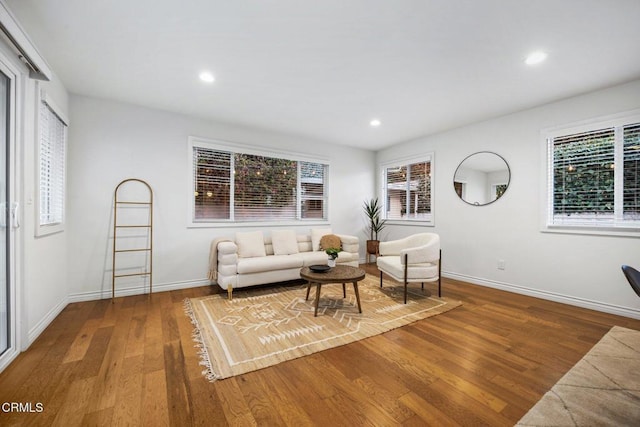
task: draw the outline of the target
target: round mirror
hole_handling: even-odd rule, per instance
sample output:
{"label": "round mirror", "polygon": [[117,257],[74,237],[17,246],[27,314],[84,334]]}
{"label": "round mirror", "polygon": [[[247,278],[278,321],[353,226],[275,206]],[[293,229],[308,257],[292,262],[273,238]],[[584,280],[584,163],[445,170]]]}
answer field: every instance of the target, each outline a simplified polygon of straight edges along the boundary
{"label": "round mirror", "polygon": [[508,165],[504,158],[493,152],[479,152],[470,155],[461,162],[454,175],[454,189],[458,196],[464,201],[469,204],[477,206],[483,206],[492,203],[503,195],[507,189],[510,181],[510,170]]}

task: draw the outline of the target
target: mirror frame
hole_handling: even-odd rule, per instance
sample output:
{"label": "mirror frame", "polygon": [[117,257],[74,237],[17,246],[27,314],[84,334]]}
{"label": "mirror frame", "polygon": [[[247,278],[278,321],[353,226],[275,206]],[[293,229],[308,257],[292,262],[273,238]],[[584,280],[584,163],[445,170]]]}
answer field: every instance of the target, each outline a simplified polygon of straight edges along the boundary
{"label": "mirror frame", "polygon": [[[459,199],[465,203],[471,206],[479,207],[483,206],[487,206],[495,202],[504,196],[510,185],[511,179],[511,172],[509,164],[504,157],[494,152],[490,151],[479,151],[471,154],[465,157],[458,165],[454,173],[453,180],[454,191]],[[503,161],[506,167],[508,174],[507,186],[504,193],[500,196],[489,202],[482,204],[476,203],[472,203],[464,199],[462,195],[458,195],[457,191],[455,189],[456,180],[455,178],[460,168],[467,159],[479,154],[491,154],[496,156]]]}

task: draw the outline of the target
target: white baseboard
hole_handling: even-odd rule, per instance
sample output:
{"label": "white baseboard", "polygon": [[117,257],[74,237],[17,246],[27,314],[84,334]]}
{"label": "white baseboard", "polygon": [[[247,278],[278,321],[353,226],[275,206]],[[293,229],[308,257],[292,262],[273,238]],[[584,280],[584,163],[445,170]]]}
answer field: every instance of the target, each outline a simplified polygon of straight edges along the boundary
{"label": "white baseboard", "polygon": [[21,352],[15,349],[16,348],[12,348],[4,352],[1,358],[0,356],[0,373],[4,371],[4,369],[10,365],[20,353]]}
{"label": "white baseboard", "polygon": [[443,271],[443,277],[479,285],[503,290],[515,293],[571,305],[594,310],[636,319],[640,319],[640,310],[633,308],[620,306],[561,294],[515,285],[508,283],[491,280],[455,273]]}
{"label": "white baseboard", "polygon": [[38,337],[49,325],[64,309],[68,304],[70,302],[68,297],[64,297],[61,301],[46,314],[34,327],[29,330],[27,338],[27,343],[22,343],[23,351],[31,345]]}
{"label": "white baseboard", "polygon": [[[153,283],[153,293],[162,292],[209,285],[210,281],[205,278],[192,280],[157,284]],[[80,302],[112,298],[111,297],[111,288],[102,290],[70,294],[68,298],[68,302]],[[115,289],[115,296],[117,297],[137,295],[148,293],[148,286],[138,286],[134,287]]]}

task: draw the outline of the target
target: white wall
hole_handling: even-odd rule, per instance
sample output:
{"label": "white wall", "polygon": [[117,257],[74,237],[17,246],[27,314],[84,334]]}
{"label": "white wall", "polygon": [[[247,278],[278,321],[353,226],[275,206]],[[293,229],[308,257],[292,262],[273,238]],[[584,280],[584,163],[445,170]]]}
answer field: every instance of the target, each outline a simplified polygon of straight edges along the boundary
{"label": "white wall", "polygon": [[[0,357],[0,372],[21,352],[26,349],[67,305],[69,289],[67,281],[66,244],[66,235],[64,231],[45,237],[36,237],[38,184],[37,173],[38,134],[37,129],[41,90],[47,90],[51,102],[57,105],[59,114],[68,114],[68,93],[56,75],[51,72],[51,82],[42,82],[29,78],[29,71],[18,55],[18,50],[3,37],[0,41],[0,58],[3,70],[12,80],[9,148],[10,158],[8,178],[10,202],[18,204],[17,223],[12,221],[12,226],[7,229],[10,235],[9,268],[11,283],[9,288],[11,333],[11,348]],[[3,3],[1,7],[10,14],[3,13],[3,24],[11,28],[18,24]],[[23,43],[22,48],[30,49]]]}
{"label": "white wall", "polygon": [[28,77],[28,70],[18,58],[16,52],[3,41],[0,41],[0,54],[17,73],[16,84],[16,117],[15,130],[16,146],[11,148],[16,152],[15,175],[10,178],[16,181],[17,188],[13,198],[19,203],[20,226],[17,230],[15,245],[12,250],[16,252],[16,265],[11,273],[16,281],[16,292],[19,306],[17,312],[19,327],[19,342],[21,349],[27,348],[67,304],[68,289],[66,277],[67,271],[65,251],[66,245],[66,232],[44,237],[35,237],[37,216],[35,199],[38,195],[36,169],[38,143],[37,138],[37,117],[39,105],[39,90],[46,90],[62,110],[62,114],[66,114],[68,109],[68,94],[55,74],[50,82],[44,82],[33,80]]}
{"label": "white wall", "polygon": [[[35,198],[38,197],[36,169],[38,143],[37,122],[36,118],[39,106],[38,91],[43,88],[48,91],[62,110],[66,114],[68,98],[67,92],[54,74],[51,82],[38,82],[28,78],[28,71],[17,58],[13,58],[16,69],[21,70],[21,76],[18,80],[16,137],[18,142],[17,153],[17,171],[18,191],[16,197],[19,203],[20,226],[17,241],[18,256],[15,274],[17,291],[20,302],[19,315],[21,337],[20,342],[23,349],[28,347],[67,304],[68,290],[66,276],[66,236],[64,232],[44,237],[35,237],[37,216]],[[2,51],[11,59],[12,51],[3,44]]]}
{"label": "white wall", "polygon": [[[640,266],[640,238],[541,233],[542,156],[540,130],[547,128],[640,108],[640,80],[442,133],[399,144],[378,153],[377,161],[381,163],[420,152],[435,151],[435,227],[389,226],[382,235],[387,239],[401,237],[417,231],[434,231],[441,235],[443,254],[443,272],[448,276],[472,282],[640,318],[640,301],[628,285],[620,269],[621,264]],[[475,151],[493,151],[504,157],[511,167],[511,183],[503,198],[485,207],[470,206],[459,199],[453,189],[453,174],[460,161]],[[497,259],[505,260],[506,269],[497,270]]]}
{"label": "white wall", "polygon": [[21,205],[23,209],[23,295],[27,338],[24,346],[30,345],[67,304],[69,289],[67,278],[67,263],[66,252],[68,223],[64,231],[54,234],[36,237],[36,231],[38,216],[36,200],[39,196],[37,173],[38,149],[37,116],[39,109],[38,91],[45,90],[50,98],[61,111],[60,114],[68,115],[68,93],[54,74],[52,82],[37,82],[27,79],[24,116],[25,120],[23,175],[23,193]]}
{"label": "white wall", "polygon": [[[338,233],[358,235],[364,241],[362,201],[374,193],[375,154],[371,151],[343,147],[319,141],[217,123],[136,106],[88,97],[72,96],[70,101],[69,178],[69,236],[67,254],[71,301],[111,296],[112,202],[114,188],[121,180],[132,177],[145,179],[154,189],[154,286],[157,291],[206,284],[207,262],[210,242],[215,237],[232,235],[238,228],[187,228],[189,183],[187,139],[190,135],[325,157],[330,161],[329,186],[330,190],[329,211],[330,226]],[[139,280],[118,279],[119,294],[140,293],[142,284]],[[308,233],[310,226],[297,227],[299,233]]]}

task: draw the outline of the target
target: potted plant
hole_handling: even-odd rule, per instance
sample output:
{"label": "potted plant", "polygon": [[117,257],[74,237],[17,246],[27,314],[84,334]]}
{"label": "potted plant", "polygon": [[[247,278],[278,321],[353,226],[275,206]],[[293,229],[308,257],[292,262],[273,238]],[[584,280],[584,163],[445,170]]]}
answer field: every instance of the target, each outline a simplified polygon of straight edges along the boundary
{"label": "potted plant", "polygon": [[336,248],[327,248],[325,251],[329,257],[328,261],[328,265],[331,267],[335,267],[336,263],[336,258],[337,258],[340,251],[340,249]]}
{"label": "potted plant", "polygon": [[364,202],[363,208],[368,219],[368,228],[370,235],[370,240],[367,240],[367,254],[377,255],[379,246],[378,233],[383,230],[386,224],[386,220],[381,217],[382,206],[379,202],[378,198],[374,198]]}

